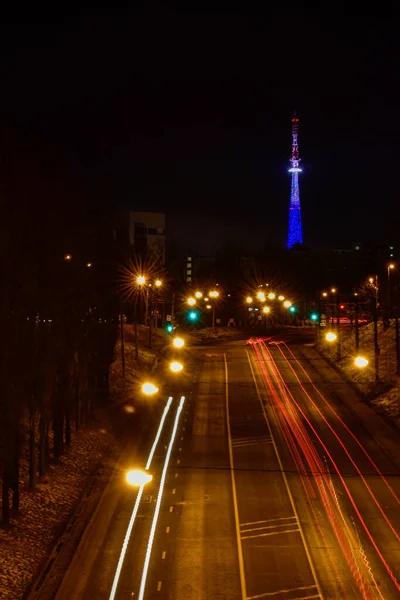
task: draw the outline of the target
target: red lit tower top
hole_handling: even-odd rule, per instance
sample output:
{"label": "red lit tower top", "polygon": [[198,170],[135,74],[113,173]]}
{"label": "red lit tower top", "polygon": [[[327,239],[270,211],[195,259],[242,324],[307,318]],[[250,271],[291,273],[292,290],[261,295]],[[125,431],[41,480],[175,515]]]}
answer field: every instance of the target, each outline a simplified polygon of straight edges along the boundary
{"label": "red lit tower top", "polygon": [[290,160],[291,166],[289,172],[293,173],[297,172],[302,172],[302,169],[300,167],[300,162],[298,146],[298,134],[299,120],[296,114],[295,110],[292,119],[292,155]]}

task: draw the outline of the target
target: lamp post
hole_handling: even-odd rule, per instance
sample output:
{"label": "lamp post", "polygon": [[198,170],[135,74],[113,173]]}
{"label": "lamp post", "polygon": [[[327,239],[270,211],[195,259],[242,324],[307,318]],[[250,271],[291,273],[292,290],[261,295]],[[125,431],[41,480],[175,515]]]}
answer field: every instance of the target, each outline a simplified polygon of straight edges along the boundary
{"label": "lamp post", "polygon": [[355,343],[356,351],[358,354],[359,348],[359,310],[358,293],[356,292],[354,293],[355,299]]}
{"label": "lamp post", "polygon": [[334,308],[336,304],[336,316],[337,342],[337,360],[340,360],[341,356],[340,332],[340,315],[339,302],[338,293],[336,288],[332,287],[331,292],[333,296],[332,307],[332,328],[334,323]]}
{"label": "lamp post", "polygon": [[375,373],[375,380],[377,384],[379,381],[379,357],[380,351],[378,337],[378,291],[379,287],[378,280],[378,275],[375,275],[375,278],[370,276],[369,283],[374,287],[373,306],[374,332],[374,351]]}
{"label": "lamp post", "polygon": [[216,290],[214,290],[209,292],[208,296],[214,300],[212,304],[212,327],[215,328],[215,302],[219,295],[219,292]]}
{"label": "lamp post", "polygon": [[125,377],[125,362],[124,341],[124,336],[123,315],[123,305],[121,302],[121,306],[120,311],[121,311],[120,320],[120,327],[121,347],[121,355],[122,373],[124,379]]}
{"label": "lamp post", "polygon": [[388,319],[390,319],[391,303],[391,272],[395,267],[394,263],[390,263],[387,268],[388,280],[387,300],[388,304]]}

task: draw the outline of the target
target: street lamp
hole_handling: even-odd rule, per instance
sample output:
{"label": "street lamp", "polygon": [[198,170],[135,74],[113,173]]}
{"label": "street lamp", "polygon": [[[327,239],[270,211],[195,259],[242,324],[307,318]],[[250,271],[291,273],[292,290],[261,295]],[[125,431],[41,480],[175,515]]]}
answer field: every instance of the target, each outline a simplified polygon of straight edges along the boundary
{"label": "street lamp", "polygon": [[144,276],[140,275],[136,278],[137,285],[138,284],[140,286],[144,285],[146,281],[146,278]]}
{"label": "street lamp", "polygon": [[284,301],[285,299],[286,298],[282,295],[279,295],[278,298],[279,301]]}
{"label": "street lamp", "polygon": [[246,302],[249,304],[251,304],[253,301],[252,297],[248,296],[246,299]]}
{"label": "street lamp", "polygon": [[292,303],[290,301],[286,300],[283,302],[283,306],[286,308],[290,308],[292,305]]}
{"label": "street lamp", "polygon": [[395,265],[392,263],[390,263],[387,268],[388,278],[388,318],[390,318],[391,300],[391,280],[390,282],[391,276],[390,278],[391,272],[394,268],[395,270]]}
{"label": "street lamp", "polygon": [[162,281],[159,279],[158,278],[155,282],[155,286],[157,287],[161,287],[162,285]]}
{"label": "street lamp", "polygon": [[362,356],[357,356],[354,361],[355,366],[359,367],[357,368],[362,368],[366,367],[369,363],[368,359]]}
{"label": "street lamp", "polygon": [[325,339],[329,342],[333,342],[337,339],[337,335],[333,332],[328,332],[325,337]]}
{"label": "street lamp", "polygon": [[263,307],[263,311],[266,315],[267,314],[270,312],[270,307],[266,306]]}
{"label": "street lamp", "polygon": [[188,297],[187,303],[189,306],[193,306],[197,303],[196,302],[195,298],[191,297],[189,299]]}
{"label": "street lamp", "polygon": [[153,384],[149,382],[147,382],[142,385],[142,392],[146,395],[153,395],[157,393],[158,392],[158,388]]}
{"label": "street lamp", "polygon": [[170,363],[170,370],[173,372],[177,373],[181,371],[182,371],[183,367],[182,364],[176,361],[174,361]]}
{"label": "street lamp", "polygon": [[65,254],[67,255],[64,255],[64,260],[69,261],[71,261],[72,257],[73,256],[69,254]]}
{"label": "street lamp", "polygon": [[125,479],[128,484],[135,487],[139,487],[143,486],[148,483],[152,480],[152,475],[148,472],[137,469],[127,471]]}
{"label": "street lamp", "polygon": [[268,295],[268,299],[273,300],[274,300],[276,296],[275,293],[271,292]]}
{"label": "street lamp", "polygon": [[175,337],[173,341],[173,345],[177,348],[179,348],[183,347],[185,343],[183,339],[179,337]]}
{"label": "street lamp", "polygon": [[[219,297],[219,292],[216,290],[212,290],[214,291],[210,291],[209,294],[208,294],[210,298],[215,299]],[[215,303],[213,303],[212,306],[212,326],[214,329],[215,325]]]}
{"label": "street lamp", "polygon": [[198,291],[195,292],[195,297],[199,299],[202,298],[202,292]]}
{"label": "street lamp", "polygon": [[261,302],[265,302],[266,300],[266,298],[264,292],[261,291],[257,293],[257,297]]}

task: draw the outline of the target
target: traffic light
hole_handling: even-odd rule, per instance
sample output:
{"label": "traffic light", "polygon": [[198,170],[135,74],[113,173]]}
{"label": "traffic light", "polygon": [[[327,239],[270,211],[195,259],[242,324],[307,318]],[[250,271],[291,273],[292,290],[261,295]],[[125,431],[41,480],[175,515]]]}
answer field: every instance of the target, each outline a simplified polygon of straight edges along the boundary
{"label": "traffic light", "polygon": [[169,322],[166,326],[166,330],[169,334],[170,333],[173,331],[173,325],[170,323]]}
{"label": "traffic light", "polygon": [[313,312],[312,314],[311,312],[310,319],[314,322],[318,320],[319,316],[319,314],[315,312]]}
{"label": "traffic light", "polygon": [[289,309],[289,312],[292,313],[296,313],[297,311],[297,307],[292,305]]}
{"label": "traffic light", "polygon": [[196,311],[190,311],[188,315],[189,320],[192,321],[196,321],[198,318],[198,312]]}

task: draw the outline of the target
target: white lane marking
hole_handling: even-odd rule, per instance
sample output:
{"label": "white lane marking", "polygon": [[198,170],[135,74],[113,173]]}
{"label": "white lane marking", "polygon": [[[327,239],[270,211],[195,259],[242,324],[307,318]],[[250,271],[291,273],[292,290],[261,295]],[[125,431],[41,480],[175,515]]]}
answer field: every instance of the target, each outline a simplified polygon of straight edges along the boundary
{"label": "white lane marking", "polygon": [[[303,586],[295,588],[279,590],[280,591],[262,593],[262,594],[251,596],[246,599],[248,600],[255,600],[261,598],[263,598],[280,594],[284,594],[310,589],[311,589],[317,586],[314,585],[310,585],[312,586]],[[318,595],[316,596],[308,596],[308,598],[312,598],[319,597]],[[301,600],[305,600],[304,598]]]}
{"label": "white lane marking", "polygon": [[180,446],[179,451],[182,451],[182,448]]}
{"label": "white lane marking", "polygon": [[182,441],[183,440],[183,436],[179,439]]}
{"label": "white lane marking", "polygon": [[225,374],[225,385],[226,407],[227,430],[228,436],[228,442],[230,465],[232,488],[233,502],[235,521],[238,555],[241,590],[242,600],[246,600],[247,596],[246,585],[243,556],[242,543],[240,537],[239,520],[235,478],[233,456],[231,432],[230,426],[229,407],[228,378],[228,369],[226,355],[224,352]]}
{"label": "white lane marking", "polygon": [[170,528],[168,525],[166,528],[166,533],[169,533],[170,532]]}
{"label": "white lane marking", "polygon": [[267,529],[274,529],[282,527],[292,527],[298,524],[294,523],[281,523],[283,524],[269,525],[247,529],[243,529],[241,530],[242,534],[245,533],[256,531],[263,531]]}
{"label": "white lane marking", "polygon": [[175,478],[178,478],[178,473],[175,473]]}
{"label": "white lane marking", "polygon": [[[125,536],[114,578],[109,598],[109,600],[114,600],[116,595],[117,588],[124,560],[131,534],[138,510],[141,498],[143,493],[144,485],[141,485],[139,489],[131,516]],[[170,396],[164,409],[153,445],[149,454],[145,469],[149,469],[163,428],[166,417],[172,402],[173,398]]]}
{"label": "white lane marking", "polygon": [[172,490],[172,494],[175,494],[176,493],[176,489],[175,488]]}
{"label": "white lane marking", "polygon": [[180,464],[180,459],[178,459],[177,462],[177,464]]}
{"label": "white lane marking", "polygon": [[173,446],[175,439],[179,421],[179,419],[185,399],[184,395],[182,396],[177,410],[172,432],[162,472],[155,510],[152,522],[144,564],[140,586],[138,596],[138,600],[143,600],[152,549],[155,533],[159,515],[166,477]]}
{"label": "white lane marking", "polygon": [[160,580],[157,584],[157,591],[160,591],[162,586],[162,582]]}
{"label": "white lane marking", "polygon": [[163,560],[166,558],[166,551],[163,551],[161,557]]}
{"label": "white lane marking", "polygon": [[289,498],[292,508],[297,520],[301,537],[308,561],[320,598],[323,599],[323,596],[308,546],[304,534],[298,515],[294,501],[287,479],[274,437],[273,437],[270,424],[256,379],[248,350],[246,348],[246,352],[257,394],[271,438],[282,476]]}
{"label": "white lane marking", "polygon": [[240,526],[242,527],[260,524],[263,523],[278,521],[292,519],[296,519],[296,516],[292,515],[294,516],[286,517],[282,517],[269,519],[258,521],[253,522],[241,523]]}
{"label": "white lane marking", "polygon": [[259,537],[265,537],[267,536],[278,535],[286,533],[300,532],[301,531],[298,528],[290,530],[277,531],[252,535],[246,536],[242,536],[242,540],[247,539],[251,539]]}
{"label": "white lane marking", "polygon": [[169,508],[169,512],[172,513],[174,508],[175,507],[171,506]]}

